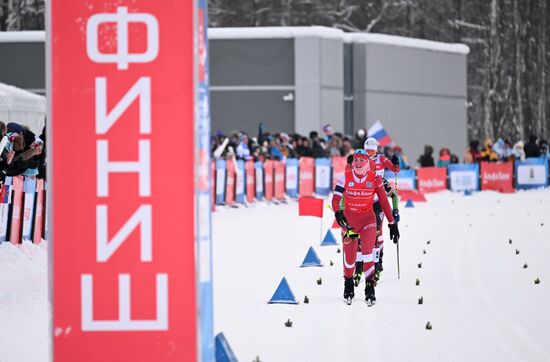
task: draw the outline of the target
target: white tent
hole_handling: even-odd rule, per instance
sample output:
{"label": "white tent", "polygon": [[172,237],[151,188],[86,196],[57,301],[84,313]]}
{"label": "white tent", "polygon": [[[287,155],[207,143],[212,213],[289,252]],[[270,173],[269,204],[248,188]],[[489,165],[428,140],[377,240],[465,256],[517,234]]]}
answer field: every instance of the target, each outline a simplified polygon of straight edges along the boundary
{"label": "white tent", "polygon": [[6,124],[10,122],[15,122],[29,127],[36,135],[40,135],[45,122],[46,110],[46,98],[28,91],[2,83],[0,83],[0,120]]}

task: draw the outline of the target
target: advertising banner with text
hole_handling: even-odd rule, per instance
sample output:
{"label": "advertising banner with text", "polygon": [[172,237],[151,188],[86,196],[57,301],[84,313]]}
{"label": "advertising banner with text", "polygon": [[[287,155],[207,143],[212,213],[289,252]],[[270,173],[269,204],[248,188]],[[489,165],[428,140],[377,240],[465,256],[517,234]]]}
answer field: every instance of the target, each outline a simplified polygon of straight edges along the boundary
{"label": "advertising banner with text", "polygon": [[[199,161],[203,168],[197,177],[195,153],[198,149],[195,131],[198,70],[195,44],[197,1],[91,0],[84,1],[52,0],[48,2],[48,83],[49,121],[48,144],[52,145],[48,201],[52,223],[51,233],[52,253],[53,358],[56,362],[121,361],[194,361],[198,359],[200,339],[197,333],[197,281],[195,253],[195,195],[198,186],[204,195],[203,207],[209,212],[210,204],[208,180],[209,157],[203,153]],[[207,233],[207,223],[200,226]]]}
{"label": "advertising banner with text", "polygon": [[513,162],[498,163],[480,162],[481,184],[481,190],[492,190],[507,193],[514,192],[513,183]]}

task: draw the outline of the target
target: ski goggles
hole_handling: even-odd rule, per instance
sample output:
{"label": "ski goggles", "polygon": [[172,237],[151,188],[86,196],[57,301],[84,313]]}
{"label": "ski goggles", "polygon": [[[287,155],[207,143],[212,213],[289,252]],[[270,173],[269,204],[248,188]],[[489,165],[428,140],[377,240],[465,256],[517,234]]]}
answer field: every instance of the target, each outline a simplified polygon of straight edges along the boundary
{"label": "ski goggles", "polygon": [[355,151],[353,155],[354,160],[355,159],[359,158],[368,159],[368,155],[366,151],[363,149],[359,149],[355,150]]}

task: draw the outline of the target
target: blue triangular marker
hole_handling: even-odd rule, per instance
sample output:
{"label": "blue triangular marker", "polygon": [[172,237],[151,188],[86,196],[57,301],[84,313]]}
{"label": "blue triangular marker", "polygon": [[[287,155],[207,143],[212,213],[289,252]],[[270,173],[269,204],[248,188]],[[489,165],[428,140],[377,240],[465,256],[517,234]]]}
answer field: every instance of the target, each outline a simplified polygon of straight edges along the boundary
{"label": "blue triangular marker", "polygon": [[472,190],[468,189],[464,191],[464,196],[471,196],[472,194]]}
{"label": "blue triangular marker", "polygon": [[408,199],[405,206],[406,208],[410,208],[414,207],[414,205],[411,199]]}
{"label": "blue triangular marker", "polygon": [[321,246],[334,245],[338,245],[337,241],[333,235],[330,229],[328,229],[326,234],[322,242],[321,241]]}
{"label": "blue triangular marker", "polygon": [[285,277],[283,277],[277,289],[268,303],[273,304],[273,303],[292,304],[299,304],[295,297]]}
{"label": "blue triangular marker", "polygon": [[311,267],[309,266],[321,267],[324,265],[323,264],[313,248],[314,247],[310,247],[301,265],[301,267]]}
{"label": "blue triangular marker", "polygon": [[225,337],[223,333],[219,333],[215,338],[215,357],[216,362],[238,362],[238,361],[234,354]]}

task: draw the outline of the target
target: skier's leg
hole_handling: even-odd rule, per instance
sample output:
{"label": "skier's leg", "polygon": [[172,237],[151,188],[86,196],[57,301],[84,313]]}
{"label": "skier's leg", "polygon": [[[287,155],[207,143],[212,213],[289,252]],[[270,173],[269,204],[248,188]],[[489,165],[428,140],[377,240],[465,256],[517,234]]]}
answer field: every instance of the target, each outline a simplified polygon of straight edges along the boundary
{"label": "skier's leg", "polygon": [[373,250],[377,238],[375,214],[372,214],[372,218],[367,222],[365,227],[361,231],[361,237],[363,242],[362,247],[363,255],[365,255],[364,261],[365,287],[365,298],[369,306],[373,304],[375,300],[374,288],[376,284],[374,277],[375,267],[374,269]]}
{"label": "skier's leg", "polygon": [[354,274],[355,268],[355,264],[357,256],[357,240],[347,237],[343,239],[343,254],[344,276],[347,278],[352,278]]}
{"label": "skier's leg", "polygon": [[344,298],[348,300],[348,303],[351,303],[351,300],[354,296],[354,284],[353,277],[355,269],[355,263],[357,255],[357,239],[353,239],[345,236],[343,232],[343,256],[344,276],[345,280],[344,287]]}
{"label": "skier's leg", "polygon": [[361,230],[360,235],[362,242],[363,268],[365,279],[369,279],[373,277],[374,273],[374,269],[373,250],[376,239],[376,222],[373,215],[372,219],[368,220],[365,226]]}
{"label": "skier's leg", "polygon": [[384,218],[384,214],[382,211],[379,215],[380,223],[380,227],[377,234],[377,245],[379,257],[379,263],[378,268],[379,272],[383,271],[383,261],[384,241],[383,230]]}

